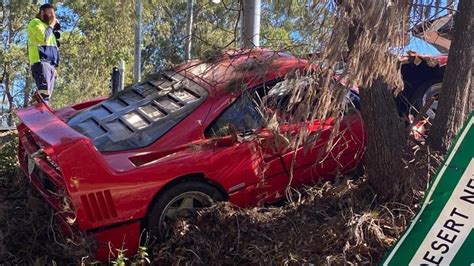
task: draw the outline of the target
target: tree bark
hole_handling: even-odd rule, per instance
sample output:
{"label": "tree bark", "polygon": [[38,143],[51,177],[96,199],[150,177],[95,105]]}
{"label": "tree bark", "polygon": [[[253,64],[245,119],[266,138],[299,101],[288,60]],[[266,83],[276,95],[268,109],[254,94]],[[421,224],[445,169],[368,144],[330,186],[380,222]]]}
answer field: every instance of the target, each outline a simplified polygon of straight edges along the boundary
{"label": "tree bark", "polygon": [[1,81],[4,85],[5,94],[8,104],[8,109],[4,111],[2,107],[2,113],[3,117],[7,120],[5,120],[7,126],[13,126],[13,112],[14,108],[13,103],[14,101],[13,96],[10,90],[10,80],[9,67],[6,63],[3,67],[5,68],[4,69],[2,76]]}
{"label": "tree bark", "polygon": [[449,61],[444,76],[442,88],[439,97],[439,104],[434,122],[429,135],[429,142],[434,149],[445,152],[451,145],[456,135],[463,125],[473,107],[474,87],[473,89],[474,45],[474,1],[470,0],[460,0],[457,13],[454,18],[454,33],[450,51],[449,52]]}
{"label": "tree bark", "polygon": [[373,83],[372,88],[361,88],[360,91],[362,117],[364,121],[368,135],[368,143],[366,148],[365,161],[366,172],[368,175],[368,180],[374,190],[382,200],[389,200],[398,196],[401,191],[402,179],[404,166],[403,161],[403,149],[405,142],[402,123],[398,116],[395,102],[392,93],[384,82],[382,78],[378,77]]}
{"label": "tree bark", "polygon": [[[6,61],[4,65],[4,72],[3,79],[5,83],[5,94],[6,94],[9,105],[7,116],[7,125],[9,126],[13,126],[13,119],[14,101],[12,93],[13,88],[12,80],[10,80],[11,74],[10,76],[11,67],[12,63],[7,61]],[[8,15],[8,30],[6,50],[7,52],[10,50],[13,39],[12,37],[14,32],[13,31],[13,27],[11,19],[11,10],[9,10]]]}
{"label": "tree bark", "polygon": [[30,70],[28,66],[26,69],[25,86],[23,89],[23,100],[22,107],[24,108],[28,106],[30,98],[30,94],[32,90],[33,81],[32,79],[32,75],[30,74]]}
{"label": "tree bark", "polygon": [[[397,198],[402,190],[404,171],[403,154],[403,150],[406,140],[404,135],[403,126],[398,114],[392,91],[388,87],[382,77],[377,77],[370,88],[360,88],[361,110],[362,117],[364,122],[368,137],[368,143],[366,149],[364,165],[368,180],[375,192],[381,200],[389,200]],[[354,20],[349,29],[347,41],[346,43],[350,53],[353,49],[357,40],[364,29],[360,27],[360,23]],[[345,10],[349,13],[353,10]]]}

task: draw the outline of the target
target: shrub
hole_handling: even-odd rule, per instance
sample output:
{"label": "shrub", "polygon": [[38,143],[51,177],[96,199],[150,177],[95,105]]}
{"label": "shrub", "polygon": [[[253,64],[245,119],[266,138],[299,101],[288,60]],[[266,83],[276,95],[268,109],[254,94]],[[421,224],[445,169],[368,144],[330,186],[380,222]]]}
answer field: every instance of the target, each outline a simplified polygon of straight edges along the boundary
{"label": "shrub", "polygon": [[7,178],[12,177],[16,172],[17,166],[18,168],[17,151],[18,139],[16,130],[4,133],[0,133],[0,182],[5,182]]}

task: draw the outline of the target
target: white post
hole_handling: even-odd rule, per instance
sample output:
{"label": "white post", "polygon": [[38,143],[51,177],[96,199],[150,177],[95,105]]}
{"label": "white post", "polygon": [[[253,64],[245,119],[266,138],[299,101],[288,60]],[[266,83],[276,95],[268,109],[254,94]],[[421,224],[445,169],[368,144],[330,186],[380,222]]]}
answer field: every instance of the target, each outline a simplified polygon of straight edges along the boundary
{"label": "white post", "polygon": [[141,54],[142,32],[142,0],[136,0],[137,2],[136,10],[137,14],[135,37],[135,44],[134,63],[133,80],[135,83],[141,81]]}
{"label": "white post", "polygon": [[260,27],[260,8],[261,0],[243,0],[243,20],[242,32],[243,46],[246,48],[259,47]]}
{"label": "white post", "polygon": [[192,38],[193,18],[193,0],[188,0],[187,5],[187,15],[186,30],[185,49],[185,59],[186,61],[190,59],[191,57]]}
{"label": "white post", "polygon": [[119,91],[122,91],[124,89],[125,75],[125,62],[124,60],[120,60],[119,63],[120,82],[119,85]]}

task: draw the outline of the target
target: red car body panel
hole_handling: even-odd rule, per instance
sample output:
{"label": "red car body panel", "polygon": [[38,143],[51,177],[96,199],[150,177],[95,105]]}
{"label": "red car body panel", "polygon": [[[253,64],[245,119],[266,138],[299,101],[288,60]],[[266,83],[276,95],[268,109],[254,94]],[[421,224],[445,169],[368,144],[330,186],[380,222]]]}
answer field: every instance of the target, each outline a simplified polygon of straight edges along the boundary
{"label": "red car body panel", "polygon": [[[238,206],[253,206],[273,202],[282,198],[289,181],[288,173],[294,153],[291,149],[279,154],[261,144],[271,140],[272,135],[263,129],[258,138],[227,144],[224,138],[212,139],[205,137],[204,131],[239,95],[242,91],[226,89],[234,83],[243,82],[249,89],[264,82],[282,78],[290,71],[297,69],[304,71],[308,66],[307,62],[291,56],[264,50],[256,49],[251,52],[224,55],[224,59],[216,63],[200,64],[194,62],[178,67],[177,71],[199,83],[210,92],[207,99],[190,114],[151,145],[138,149],[100,153],[88,137],[77,132],[66,123],[67,119],[79,110],[94,105],[104,99],[99,99],[54,111],[41,104],[19,110],[17,114],[23,123],[18,125],[20,143],[19,150],[19,160],[22,168],[29,177],[32,183],[58,213],[58,221],[73,234],[76,230],[93,233],[100,246],[95,257],[105,260],[109,255],[109,242],[115,248],[126,248],[129,256],[136,252],[143,221],[153,201],[161,191],[179,180],[191,177],[200,179],[213,185],[225,194],[230,202]],[[293,181],[293,187],[313,183],[322,179],[330,180],[338,174],[354,170],[362,159],[367,137],[359,113],[346,115],[341,122],[339,136],[328,153],[324,149],[332,131],[333,120],[304,125],[314,132],[322,129],[319,139],[306,153],[301,147],[297,150]],[[256,67],[261,71],[243,71]],[[298,132],[299,126],[289,129]]]}

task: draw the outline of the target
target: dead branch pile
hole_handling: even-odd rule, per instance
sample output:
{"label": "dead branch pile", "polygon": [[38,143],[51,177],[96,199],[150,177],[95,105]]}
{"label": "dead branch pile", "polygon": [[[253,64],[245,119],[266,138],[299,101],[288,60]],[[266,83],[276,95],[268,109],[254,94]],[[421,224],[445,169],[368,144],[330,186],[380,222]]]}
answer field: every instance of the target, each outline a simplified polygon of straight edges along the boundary
{"label": "dead branch pile", "polygon": [[63,236],[53,220],[55,214],[47,205],[43,198],[39,196],[27,179],[18,170],[16,176],[8,177],[9,182],[2,183],[0,187],[0,265],[45,265],[50,264],[65,265],[78,264],[83,256],[87,256],[87,245],[84,243],[79,244],[75,243]]}
{"label": "dead branch pile", "polygon": [[282,207],[268,207],[248,209],[239,209],[224,203],[203,211],[195,220],[177,221],[172,238],[166,243],[156,248],[154,261],[160,264],[179,264],[185,262],[204,264],[215,262],[226,264],[261,263],[266,264],[313,263],[317,265],[377,263],[402,232],[418,209],[428,180],[440,162],[440,157],[432,154],[424,147],[413,146],[413,152],[407,166],[411,168],[417,177],[408,182],[412,192],[406,196],[402,202],[379,203],[364,176],[358,180],[342,179],[334,184],[327,183],[306,189],[300,202],[287,204]]}
{"label": "dead branch pile", "polygon": [[[413,148],[406,165],[414,170],[416,178],[408,179],[407,185],[411,190],[401,202],[380,203],[368,184],[365,177],[355,180],[342,178],[334,184],[326,183],[306,189],[303,193],[299,202],[286,203],[281,206],[271,206],[248,209],[239,209],[224,203],[203,211],[195,220],[179,221],[175,224],[174,234],[170,240],[155,248],[154,262],[160,264],[176,264],[187,262],[200,264],[215,263],[230,264],[253,263],[312,263],[326,265],[348,263],[376,263],[399,236],[415,213],[422,198],[427,182],[440,162],[440,157],[430,154],[426,146],[411,145]],[[74,244],[60,234],[59,229],[53,222],[53,213],[35,192],[25,177],[19,174],[0,186],[0,265],[21,264],[33,264],[38,265],[55,264],[60,265],[79,264],[83,261],[92,261],[86,258],[89,250],[86,243]]]}
{"label": "dead branch pile", "polygon": [[156,261],[160,263],[175,263],[184,262],[203,263],[218,261],[225,264],[258,263],[308,263],[325,264],[353,262],[377,262],[403,228],[405,221],[414,214],[409,206],[399,205],[395,214],[389,211],[395,206],[373,206],[374,195],[364,181],[360,180],[356,182],[348,181],[335,186],[327,184],[315,189],[309,189],[305,198],[300,204],[276,208],[235,209],[227,204],[218,205],[204,212],[194,221],[181,221],[177,223],[175,236],[166,244],[160,248]]}

